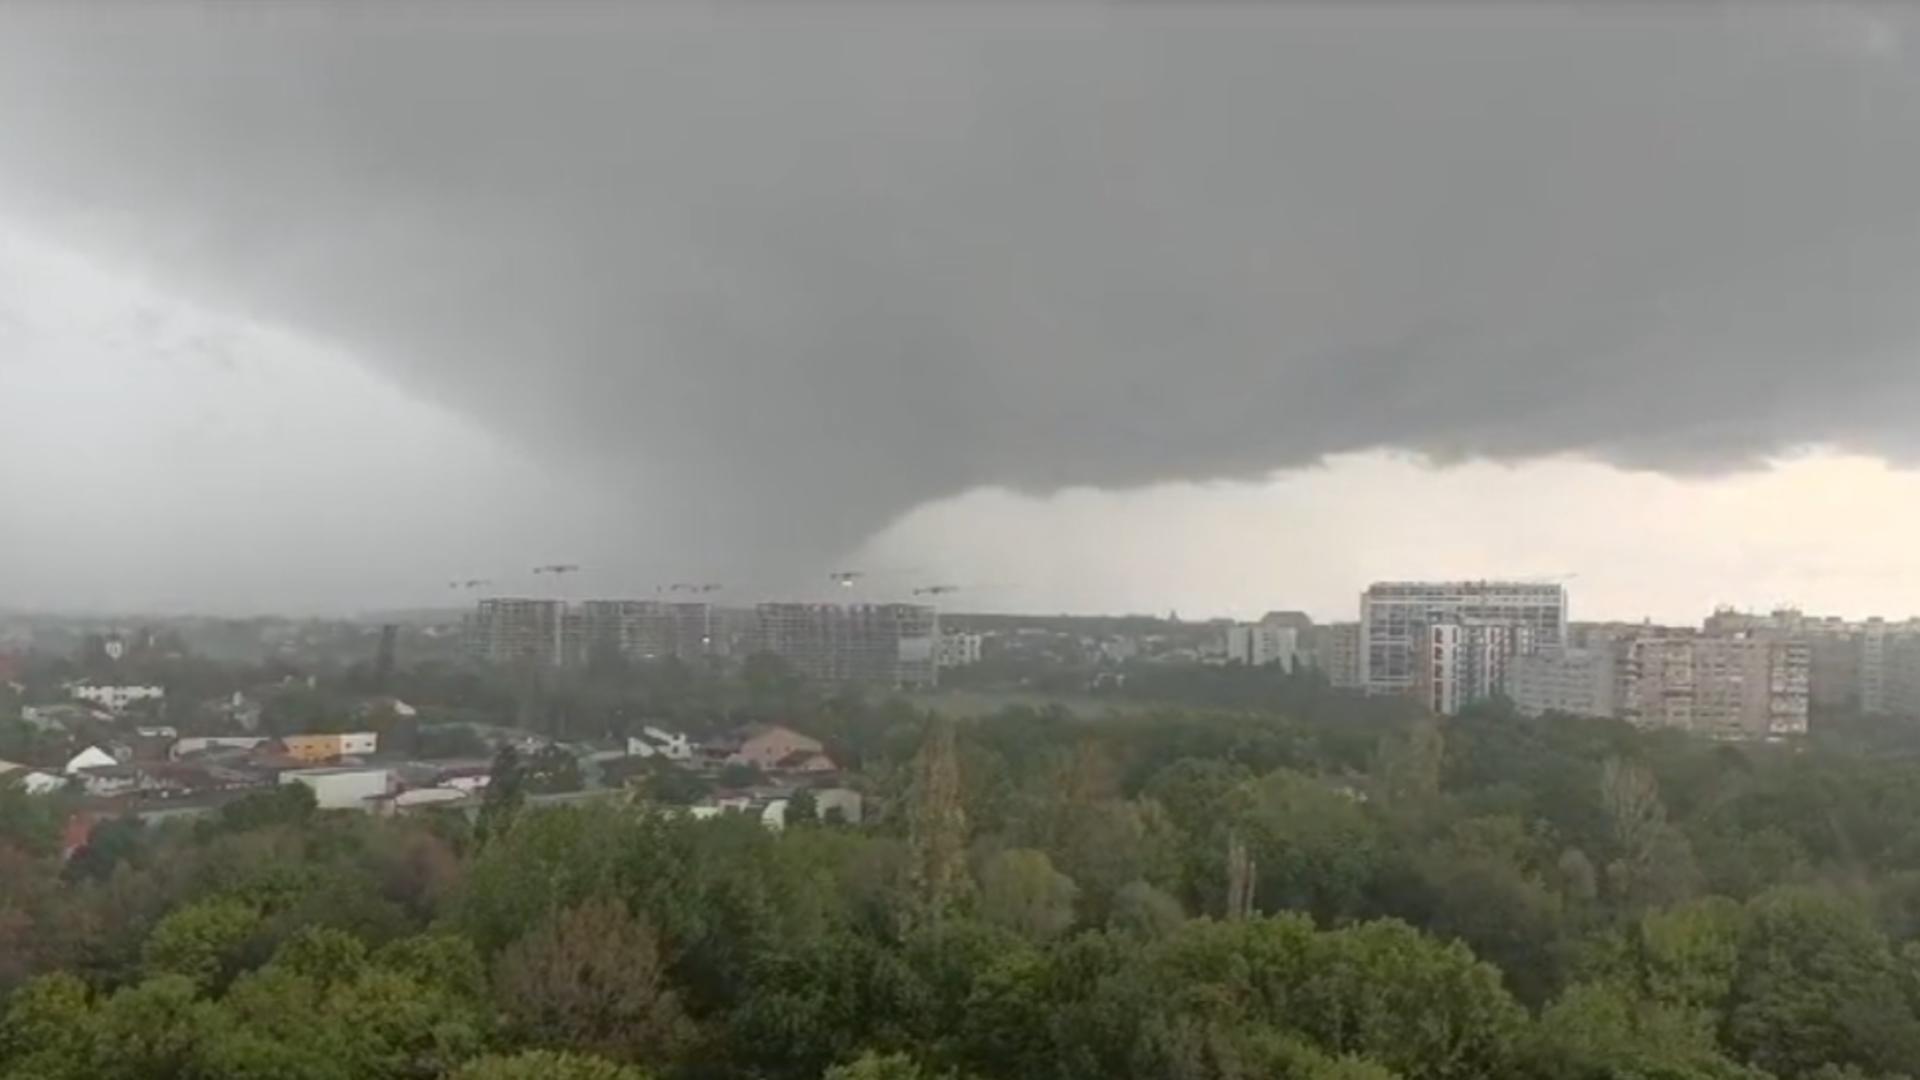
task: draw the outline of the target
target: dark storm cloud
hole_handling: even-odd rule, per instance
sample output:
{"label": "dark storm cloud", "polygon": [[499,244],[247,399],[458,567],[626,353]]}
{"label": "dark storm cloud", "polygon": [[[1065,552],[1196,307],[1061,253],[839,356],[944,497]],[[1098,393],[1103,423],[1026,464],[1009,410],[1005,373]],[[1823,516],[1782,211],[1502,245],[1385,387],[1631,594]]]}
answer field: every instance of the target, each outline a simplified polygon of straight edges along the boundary
{"label": "dark storm cloud", "polygon": [[417,393],[456,405],[504,436],[597,472],[647,517],[684,517],[696,537],[749,536],[740,555],[830,553],[914,504],[986,483],[1030,489],[1256,475],[1332,452],[1385,445],[1449,456],[1581,452],[1661,468],[1720,467],[1813,439],[1908,457],[1920,390],[1920,93],[1896,24],[1852,9],[1533,14],[1519,5],[1443,11],[1393,5],[1340,15],[1289,7],[1127,12],[740,8],[613,15],[606,5],[535,16],[434,7],[407,16],[345,3],[334,8],[0,13],[0,196],[6,210],[145,260],[195,294],[342,341]]}

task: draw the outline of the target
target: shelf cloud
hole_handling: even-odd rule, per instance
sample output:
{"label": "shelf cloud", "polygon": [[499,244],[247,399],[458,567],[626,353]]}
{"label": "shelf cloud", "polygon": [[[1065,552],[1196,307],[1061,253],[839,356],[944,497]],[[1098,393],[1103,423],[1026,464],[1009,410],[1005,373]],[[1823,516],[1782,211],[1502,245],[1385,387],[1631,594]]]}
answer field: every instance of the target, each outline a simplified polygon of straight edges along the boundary
{"label": "shelf cloud", "polygon": [[1920,77],[1907,59],[1904,13],[1884,8],[1533,10],[1497,6],[1080,10],[825,7],[361,9],[355,6],[0,10],[0,214],[151,275],[207,304],[336,342],[380,378],[465,416],[503,444],[593,480],[648,527],[664,558],[798,566],[833,558],[916,506],[986,486],[1029,492],[1262,476],[1334,455],[1387,447],[1448,460],[1566,455],[1689,475],[1738,468],[1804,443],[1912,461],[1920,394]]}

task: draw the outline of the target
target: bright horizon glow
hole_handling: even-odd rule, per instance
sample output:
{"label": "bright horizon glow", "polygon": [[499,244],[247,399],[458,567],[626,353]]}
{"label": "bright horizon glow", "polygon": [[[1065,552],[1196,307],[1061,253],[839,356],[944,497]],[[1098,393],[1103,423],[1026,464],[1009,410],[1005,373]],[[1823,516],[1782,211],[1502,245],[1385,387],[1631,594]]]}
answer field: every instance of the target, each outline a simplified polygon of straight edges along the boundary
{"label": "bright horizon glow", "polygon": [[1360,591],[1376,580],[1497,578],[1564,580],[1572,619],[1696,624],[1719,605],[1764,610],[1787,605],[1822,614],[1901,617],[1920,610],[1920,570],[1909,545],[1920,515],[1920,472],[1832,449],[1812,448],[1743,474],[1682,478],[1563,457],[1512,465],[1483,462],[1437,467],[1411,455],[1382,452],[1334,456],[1319,468],[1279,473],[1265,483],[1170,484],[1123,494],[1080,489],[1040,498],[990,488],[922,508],[898,521],[868,547],[874,559],[933,561],[958,580],[995,585],[959,593],[959,609],[1127,612],[1252,618],[1272,609],[1301,609],[1323,621],[1355,619]]}

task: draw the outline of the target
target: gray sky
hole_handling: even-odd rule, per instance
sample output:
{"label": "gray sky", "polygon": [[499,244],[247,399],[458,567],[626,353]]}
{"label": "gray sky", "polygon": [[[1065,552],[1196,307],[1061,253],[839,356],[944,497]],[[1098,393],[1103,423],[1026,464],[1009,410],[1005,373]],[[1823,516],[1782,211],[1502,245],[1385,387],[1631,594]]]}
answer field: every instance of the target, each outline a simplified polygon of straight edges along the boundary
{"label": "gray sky", "polygon": [[[0,286],[0,491],[24,525],[0,530],[0,603],[244,607],[365,605],[539,560],[586,561],[609,591],[691,576],[787,588],[853,557],[1007,589],[997,606],[1278,606],[1297,596],[1350,597],[1370,575],[1582,571],[1598,614],[1715,598],[1920,609],[1920,582],[1891,567],[1864,585],[1850,535],[1914,524],[1883,500],[1914,460],[1920,387],[1920,91],[1902,8],[1685,5],[1541,10],[1508,4],[1156,7],[667,7],[111,6],[91,12],[0,6]],[[1783,542],[1732,499],[1774,455],[1813,445],[1861,502],[1829,506],[1833,536],[1794,540],[1784,579],[1728,555]],[[1554,524],[1613,539],[1598,549],[1530,523],[1534,504],[1564,506]],[[1221,547],[1247,554],[1239,577],[1222,576]],[[1671,543],[1643,545],[1660,504]],[[1368,516],[1387,499],[1428,513]]]}

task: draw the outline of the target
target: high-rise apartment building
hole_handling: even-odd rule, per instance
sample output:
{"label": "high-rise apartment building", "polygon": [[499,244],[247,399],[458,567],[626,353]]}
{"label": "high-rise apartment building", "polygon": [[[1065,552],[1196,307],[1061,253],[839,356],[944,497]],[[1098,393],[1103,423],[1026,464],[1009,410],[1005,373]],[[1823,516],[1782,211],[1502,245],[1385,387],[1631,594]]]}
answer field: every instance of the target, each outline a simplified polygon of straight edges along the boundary
{"label": "high-rise apartment building", "polygon": [[1774,739],[1806,733],[1808,720],[1810,649],[1804,641],[1786,637],[1753,636],[1648,635],[1629,642],[1625,659],[1628,691],[1621,715],[1640,726],[1675,728],[1722,739]]}
{"label": "high-rise apartment building", "polygon": [[[1452,704],[1444,713],[1501,688],[1509,660],[1530,651],[1559,648],[1566,640],[1565,589],[1556,584],[1479,581],[1456,582],[1387,582],[1374,584],[1361,596],[1359,682],[1370,693],[1418,693],[1425,698]],[[1436,634],[1440,625],[1456,628]]]}
{"label": "high-rise apartment building", "polygon": [[1362,687],[1360,658],[1361,648],[1361,625],[1356,622],[1323,624],[1313,628],[1311,653],[1314,665],[1324,672],[1331,686],[1347,689],[1356,689]]}
{"label": "high-rise apartment building", "polygon": [[629,659],[679,658],[688,661],[713,652],[712,612],[707,604],[611,600],[588,601],[574,607],[558,599],[496,598],[480,601],[464,622],[466,650],[471,658],[490,664],[586,665],[602,649]]}
{"label": "high-rise apartment building", "polygon": [[1920,646],[1920,620],[1894,622],[1877,617],[1859,621],[1807,615],[1790,607],[1763,614],[1720,609],[1703,622],[1705,633],[1714,636],[1742,635],[1803,642],[1810,650],[1809,695],[1813,707],[1832,711],[1855,710],[1870,715],[1920,716],[1920,687],[1909,689],[1913,682],[1905,670],[1909,665],[1906,657]]}
{"label": "high-rise apartment building", "polygon": [[967,667],[980,663],[982,659],[985,639],[980,633],[947,632],[939,635],[935,647],[937,666],[941,669]]}
{"label": "high-rise apartment building", "polygon": [[1595,645],[1540,652],[1514,657],[1508,668],[1505,692],[1524,716],[1557,713],[1579,716],[1610,718],[1619,715],[1624,644],[1606,640]]}
{"label": "high-rise apartment building", "polygon": [[494,598],[480,601],[464,623],[466,653],[473,659],[491,664],[528,664],[558,666],[569,661],[567,605],[561,600],[520,598]]}
{"label": "high-rise apartment building", "polygon": [[706,603],[617,600],[594,600],[582,604],[583,635],[588,658],[598,651],[610,651],[629,659],[675,658],[689,662],[716,653],[712,607]]}
{"label": "high-rise apartment building", "polygon": [[785,658],[799,673],[816,680],[863,682],[892,686],[931,686],[937,682],[936,642],[939,636],[938,615],[931,606],[906,604],[850,605],[799,603],[765,603],[757,606],[756,648]]}
{"label": "high-rise apartment building", "polygon": [[1251,667],[1279,665],[1291,671],[1300,664],[1303,651],[1302,633],[1298,627],[1263,621],[1256,623],[1234,624],[1225,628],[1225,661]]}
{"label": "high-rise apartment building", "polygon": [[1466,704],[1491,697],[1504,690],[1512,660],[1533,651],[1531,627],[1469,621],[1439,616],[1425,626],[1426,640],[1414,691],[1436,713],[1453,716]]}

